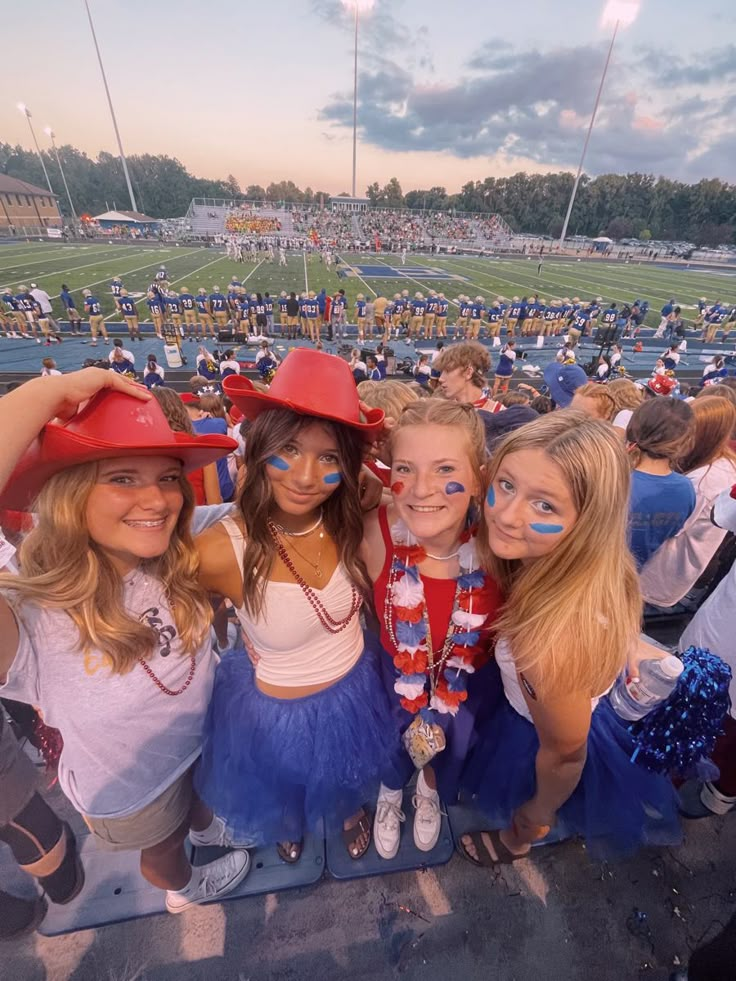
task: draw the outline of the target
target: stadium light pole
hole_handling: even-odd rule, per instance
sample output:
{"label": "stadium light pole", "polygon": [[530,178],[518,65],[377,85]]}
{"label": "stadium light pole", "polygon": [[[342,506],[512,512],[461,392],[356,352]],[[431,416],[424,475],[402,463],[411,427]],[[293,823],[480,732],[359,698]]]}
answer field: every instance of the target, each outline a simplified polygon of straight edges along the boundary
{"label": "stadium light pole", "polygon": [[613,34],[604,66],[584,144],[559,242],[561,249],[564,244],[585,161],[590,140],[593,129],[619,29],[631,26],[638,16],[641,0],[608,0],[602,16],[602,27],[608,27],[613,26]]}
{"label": "stadium light pole", "polygon": [[117,140],[119,151],[130,199],[132,209],[135,213],[138,210],[128,169],[127,163],[108,85],[100,50],[89,5],[88,0],[83,0],[86,10],[96,51],[115,133]]}
{"label": "stadium light pole", "polygon": [[77,217],[70,192],[63,169],[61,161],[55,141],[55,134],[51,127],[47,126],[43,131],[49,136],[59,169],[70,207],[71,215],[76,227]]}
{"label": "stadium light pole", "polygon": [[18,103],[17,106],[20,112],[24,114],[27,120],[36,150],[38,156],[41,164],[48,188],[51,194],[54,194],[53,190],[35,133],[31,120],[31,113],[27,106],[23,103]]}
{"label": "stadium light pole", "polygon": [[356,198],[357,178],[357,117],[358,95],[358,51],[360,12],[368,13],[374,5],[374,0],[342,0],[343,4],[354,11],[354,88],[353,111],[353,151],[352,174],[352,197]]}

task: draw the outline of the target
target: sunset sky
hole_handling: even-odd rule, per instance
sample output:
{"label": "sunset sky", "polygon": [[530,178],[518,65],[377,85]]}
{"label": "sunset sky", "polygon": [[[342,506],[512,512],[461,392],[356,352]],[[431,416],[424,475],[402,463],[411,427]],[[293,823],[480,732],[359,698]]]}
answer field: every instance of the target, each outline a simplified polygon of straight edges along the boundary
{"label": "sunset sky", "polygon": [[[335,193],[351,189],[353,44],[352,17],[337,0],[90,0],[126,153],[165,153],[180,159],[195,175],[221,179],[232,172],[243,186],[286,179]],[[491,0],[378,0],[361,28],[358,193],[372,181],[398,177],[404,189],[442,185],[454,193],[465,181],[526,171],[575,170],[611,33],[600,25],[605,0],[517,0],[516,4]],[[644,171],[692,181],[711,176],[736,182],[736,8],[731,0],[643,0],[639,19],[619,36],[586,168],[590,173]],[[29,105],[39,141],[46,146],[45,125],[53,125],[59,144],[70,142],[94,157],[100,149],[117,150],[82,0],[22,0],[4,10],[3,99],[0,108],[0,140],[31,146],[27,123],[15,106],[19,100]]]}

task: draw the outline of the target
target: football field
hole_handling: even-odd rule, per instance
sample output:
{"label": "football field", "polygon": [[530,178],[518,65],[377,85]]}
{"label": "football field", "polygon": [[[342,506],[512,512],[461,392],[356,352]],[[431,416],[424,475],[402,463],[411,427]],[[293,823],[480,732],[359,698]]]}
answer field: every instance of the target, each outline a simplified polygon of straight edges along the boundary
{"label": "football field", "polygon": [[487,300],[537,292],[546,299],[603,297],[604,301],[630,302],[637,298],[649,300],[651,307],[649,323],[657,324],[659,308],[672,296],[682,305],[686,319],[691,319],[699,296],[736,305],[736,269],[705,269],[663,264],[610,262],[603,260],[545,259],[541,273],[537,276],[537,258],[518,257],[501,259],[460,256],[409,256],[405,267],[397,256],[342,254],[340,264],[328,270],[317,254],[306,259],[300,254],[290,255],[285,268],[264,260],[237,264],[217,249],[198,246],[166,246],[96,243],[86,244],[19,243],[0,247],[0,287],[37,284],[56,299],[64,282],[74,294],[87,287],[100,299],[106,319],[117,320],[109,284],[118,275],[131,294],[139,294],[142,299],[160,264],[166,265],[172,287],[194,291],[203,286],[209,292],[215,284],[224,290],[234,275],[250,290],[278,294],[283,290],[300,292],[309,289],[346,290],[350,310],[358,293],[390,296],[402,290],[441,291],[452,301],[461,293],[484,296]]}

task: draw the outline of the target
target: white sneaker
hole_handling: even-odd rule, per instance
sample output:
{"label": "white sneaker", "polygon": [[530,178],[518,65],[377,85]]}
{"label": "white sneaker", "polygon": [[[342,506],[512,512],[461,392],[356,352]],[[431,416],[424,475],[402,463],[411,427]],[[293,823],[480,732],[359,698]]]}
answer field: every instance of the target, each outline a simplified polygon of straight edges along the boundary
{"label": "white sneaker", "polygon": [[208,828],[201,831],[196,831],[190,828],[189,833],[190,842],[195,846],[202,847],[215,846],[232,847],[232,842],[228,836],[225,823],[219,816],[213,815],[212,821]]}
{"label": "white sneaker", "polygon": [[417,782],[416,792],[412,799],[412,803],[415,809],[415,814],[413,827],[414,843],[419,850],[428,852],[432,850],[437,843],[441,829],[442,815],[438,793],[428,788],[421,772]]}
{"label": "white sneaker", "polygon": [[373,832],[373,837],[377,853],[385,860],[390,860],[394,858],[398,851],[400,840],[401,823],[405,822],[406,818],[401,806],[403,794],[401,790],[392,790],[381,784],[376,809]]}
{"label": "white sneaker", "polygon": [[249,852],[243,850],[235,850],[218,859],[201,867],[192,868],[192,879],[187,887],[180,891],[167,890],[166,895],[166,908],[171,913],[178,914],[193,906],[218,899],[233,890],[248,874],[251,864]]}

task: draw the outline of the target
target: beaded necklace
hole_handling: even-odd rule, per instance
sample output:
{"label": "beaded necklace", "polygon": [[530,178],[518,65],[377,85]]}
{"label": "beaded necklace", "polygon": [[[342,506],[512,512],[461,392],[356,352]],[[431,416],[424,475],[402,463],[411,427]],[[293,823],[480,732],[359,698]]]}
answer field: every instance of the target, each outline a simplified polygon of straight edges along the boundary
{"label": "beaded necklace", "polygon": [[306,582],[296,569],[288,552],[280,540],[277,528],[273,521],[268,519],[268,528],[280,558],[292,575],[315,612],[322,626],[328,633],[337,634],[346,629],[360,608],[362,601],[359,593],[351,583],[351,605],[347,616],[341,620],[334,619],[327,610],[313,589]]}
{"label": "beaded necklace", "polygon": [[427,718],[433,712],[455,715],[467,697],[467,675],[476,671],[476,661],[486,651],[485,625],[491,611],[485,591],[487,576],[477,565],[474,528],[463,532],[458,553],[460,573],[457,577],[453,609],[446,636],[440,648],[435,649],[432,640],[427,607],[419,564],[427,558],[426,549],[414,543],[406,525],[400,520],[391,529],[393,552],[384,607],[384,626],[394,648],[393,661],[399,673],[394,685],[403,708],[412,714],[420,712]]}

